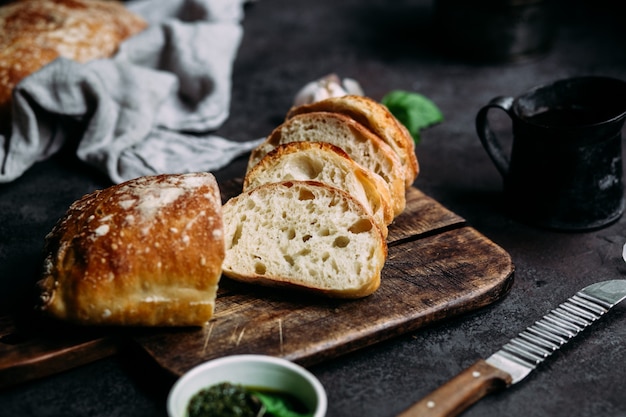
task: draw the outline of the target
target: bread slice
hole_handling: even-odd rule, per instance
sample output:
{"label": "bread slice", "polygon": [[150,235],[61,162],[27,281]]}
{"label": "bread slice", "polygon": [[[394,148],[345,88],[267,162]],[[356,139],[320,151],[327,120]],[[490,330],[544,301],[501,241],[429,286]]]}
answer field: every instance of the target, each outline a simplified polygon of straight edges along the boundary
{"label": "bread slice", "polygon": [[244,179],[243,186],[244,191],[266,183],[277,182],[288,180],[312,180],[326,183],[346,191],[363,204],[374,217],[385,238],[387,234],[387,225],[392,222],[394,217],[391,205],[391,198],[387,185],[380,176],[362,167],[351,159],[341,148],[325,142],[293,142],[280,145],[270,152],[257,164],[248,171]]}
{"label": "bread slice", "polygon": [[46,256],[42,279],[39,283],[41,302],[40,308],[46,314],[59,319],[87,325],[179,326],[202,325],[211,319],[224,255],[224,244],[221,197],[214,175],[207,173],[143,177],[88,194],[74,203],[46,237]]}
{"label": "bread slice", "polygon": [[342,190],[316,181],[285,181],[278,183],[268,183],[248,190],[226,202],[223,208],[225,230],[226,254],[223,265],[223,274],[235,280],[264,285],[295,288],[309,291],[332,297],[347,298],[360,298],[372,293],[380,286],[380,277],[387,253],[386,242],[372,217],[358,200]]}
{"label": "bread slice", "polygon": [[287,114],[287,118],[306,113],[323,111],[340,113],[349,116],[375,133],[397,153],[404,167],[405,181],[406,187],[410,187],[419,174],[419,166],[415,152],[415,144],[409,132],[393,115],[386,106],[366,96],[350,95],[332,97],[308,104],[292,107]]}
{"label": "bread slice", "polygon": [[321,112],[313,112],[292,117],[274,129],[265,141],[251,152],[248,164],[248,170],[258,163],[265,155],[279,145],[292,142],[327,142],[344,150],[352,160],[383,178],[387,184],[391,198],[394,216],[399,215],[404,209],[406,204],[404,174],[401,162],[399,158],[388,145],[377,136],[352,119],[339,113]]}

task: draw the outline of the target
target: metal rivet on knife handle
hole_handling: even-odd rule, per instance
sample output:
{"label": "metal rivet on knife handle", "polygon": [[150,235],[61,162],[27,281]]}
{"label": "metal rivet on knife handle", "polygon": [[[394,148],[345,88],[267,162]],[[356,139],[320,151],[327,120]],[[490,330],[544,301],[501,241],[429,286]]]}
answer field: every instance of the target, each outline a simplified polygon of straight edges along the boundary
{"label": "metal rivet on knife handle", "polygon": [[593,284],[583,289],[510,341],[486,360],[480,360],[454,378],[402,413],[397,417],[451,417],[459,415],[467,408],[486,395],[496,390],[519,382],[554,352],[606,313],[615,305],[626,298],[626,280],[613,280]]}

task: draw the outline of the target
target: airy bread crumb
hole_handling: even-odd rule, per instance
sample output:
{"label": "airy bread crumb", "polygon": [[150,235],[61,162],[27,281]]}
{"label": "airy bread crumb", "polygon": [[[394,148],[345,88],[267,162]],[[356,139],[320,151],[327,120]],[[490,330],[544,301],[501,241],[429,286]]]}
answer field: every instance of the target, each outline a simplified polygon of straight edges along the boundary
{"label": "airy bread crumb", "polygon": [[349,193],[363,204],[374,217],[385,238],[387,234],[387,226],[394,219],[391,204],[391,197],[386,184],[380,176],[362,167],[355,162],[340,148],[329,143],[321,142],[291,142],[277,147],[265,156],[262,160],[246,173],[244,180],[243,189],[247,190],[266,183],[277,182],[288,180],[312,180],[322,182],[339,188]]}
{"label": "airy bread crumb", "polygon": [[334,297],[349,298],[364,297],[374,292],[380,286],[380,277],[387,253],[386,242],[374,219],[359,202],[343,190],[316,181],[286,181],[278,183],[270,183],[251,189],[228,201],[223,207],[226,253],[223,265],[223,274],[236,280],[267,285],[299,288]]}

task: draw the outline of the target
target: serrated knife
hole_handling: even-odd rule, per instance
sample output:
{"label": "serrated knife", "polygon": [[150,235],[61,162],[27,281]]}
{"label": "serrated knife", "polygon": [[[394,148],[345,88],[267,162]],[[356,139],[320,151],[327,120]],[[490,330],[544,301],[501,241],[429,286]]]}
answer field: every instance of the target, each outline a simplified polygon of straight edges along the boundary
{"label": "serrated knife", "polygon": [[626,298],[626,280],[611,280],[593,284],[584,288],[507,343],[498,351],[485,360],[481,359],[433,392],[401,413],[398,417],[456,417],[473,404],[488,394],[521,381],[542,362],[571,339],[606,313],[614,306]]}

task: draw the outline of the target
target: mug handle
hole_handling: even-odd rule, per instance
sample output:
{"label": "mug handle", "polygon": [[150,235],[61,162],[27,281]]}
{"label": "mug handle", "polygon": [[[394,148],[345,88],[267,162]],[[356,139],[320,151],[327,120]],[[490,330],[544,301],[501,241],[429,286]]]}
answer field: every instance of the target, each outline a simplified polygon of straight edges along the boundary
{"label": "mug handle", "polygon": [[490,127],[487,117],[489,110],[493,108],[498,108],[504,110],[511,118],[511,111],[514,99],[511,97],[497,97],[481,108],[476,117],[476,130],[483,146],[501,175],[505,178],[509,171],[509,158],[504,154],[500,142]]}

